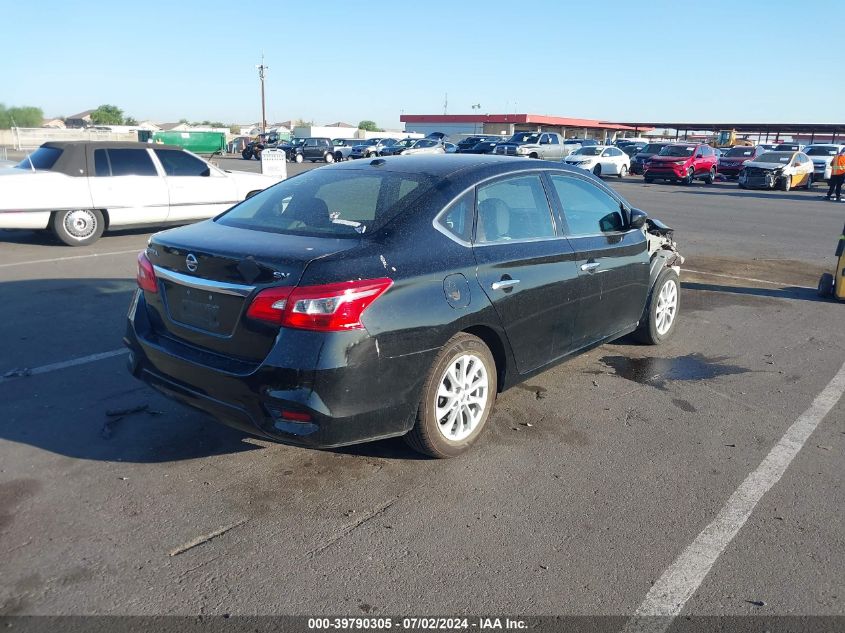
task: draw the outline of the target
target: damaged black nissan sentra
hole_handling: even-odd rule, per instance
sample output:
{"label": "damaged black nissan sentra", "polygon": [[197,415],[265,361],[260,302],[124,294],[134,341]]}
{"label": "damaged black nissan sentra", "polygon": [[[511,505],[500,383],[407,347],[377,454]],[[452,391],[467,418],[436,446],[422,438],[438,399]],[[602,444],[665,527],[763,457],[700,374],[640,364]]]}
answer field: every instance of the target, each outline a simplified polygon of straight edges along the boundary
{"label": "damaged black nissan sentra", "polygon": [[169,396],[252,434],[301,446],[330,447],[403,435],[415,449],[436,457],[458,456],[476,440],[488,421],[497,393],[581,351],[630,333],[649,343],[661,343],[675,331],[680,303],[680,257],[669,228],[631,206],[592,174],[557,163],[489,156],[454,155],[382,158],[307,171],[255,195],[214,219],[156,234],[138,258],[138,289],[130,306],[126,339],[131,373]]}

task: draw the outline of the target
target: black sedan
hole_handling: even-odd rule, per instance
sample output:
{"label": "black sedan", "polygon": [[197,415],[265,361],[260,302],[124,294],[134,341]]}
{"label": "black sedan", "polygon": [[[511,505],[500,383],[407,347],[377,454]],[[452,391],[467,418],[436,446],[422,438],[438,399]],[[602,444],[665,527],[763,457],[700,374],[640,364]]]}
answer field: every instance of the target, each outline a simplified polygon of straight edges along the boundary
{"label": "black sedan", "polygon": [[670,229],[633,208],[592,174],[556,163],[485,156],[441,155],[385,158],[345,163],[306,172],[261,192],[211,220],[155,234],[138,259],[138,286],[130,307],[126,335],[131,373],[165,394],[247,432],[283,442],[312,447],[328,447],[403,435],[415,449],[436,457],[454,457],[469,448],[485,428],[498,393],[583,350],[632,332],[645,341],[658,344],[674,333],[680,304],[679,263]]}
{"label": "black sedan", "polygon": [[458,153],[481,154],[493,154],[496,145],[502,141],[497,138],[494,140],[488,140],[477,143],[468,149],[459,149]]}

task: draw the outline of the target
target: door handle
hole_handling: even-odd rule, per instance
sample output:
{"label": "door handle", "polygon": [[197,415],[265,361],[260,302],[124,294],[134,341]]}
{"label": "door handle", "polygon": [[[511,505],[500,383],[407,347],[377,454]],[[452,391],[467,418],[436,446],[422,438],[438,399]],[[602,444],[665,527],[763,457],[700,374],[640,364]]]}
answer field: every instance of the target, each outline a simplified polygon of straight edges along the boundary
{"label": "door handle", "polygon": [[521,282],[517,279],[507,279],[492,283],[491,287],[493,291],[494,290],[500,290],[509,289]]}
{"label": "door handle", "polygon": [[593,272],[600,267],[601,264],[598,262],[589,262],[580,266],[581,271],[588,272],[592,273]]}

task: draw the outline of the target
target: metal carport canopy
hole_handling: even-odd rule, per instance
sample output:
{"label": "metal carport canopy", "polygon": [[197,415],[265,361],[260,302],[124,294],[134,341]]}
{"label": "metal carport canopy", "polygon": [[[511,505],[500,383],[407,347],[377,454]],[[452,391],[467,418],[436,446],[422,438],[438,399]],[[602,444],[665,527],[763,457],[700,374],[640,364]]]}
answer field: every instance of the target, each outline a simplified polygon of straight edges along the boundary
{"label": "metal carport canopy", "polygon": [[840,124],[824,123],[716,123],[691,122],[623,122],[622,125],[640,129],[645,128],[667,128],[677,130],[734,130],[739,133],[777,133],[782,132],[805,133],[822,133],[836,134],[845,133],[845,123]]}

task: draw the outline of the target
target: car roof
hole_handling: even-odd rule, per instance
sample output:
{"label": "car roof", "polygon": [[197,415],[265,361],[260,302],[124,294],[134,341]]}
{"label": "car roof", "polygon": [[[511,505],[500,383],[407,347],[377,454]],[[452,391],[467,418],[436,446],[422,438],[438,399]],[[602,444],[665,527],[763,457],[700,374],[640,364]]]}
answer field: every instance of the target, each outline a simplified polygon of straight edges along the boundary
{"label": "car roof", "polygon": [[181,146],[152,143],[127,141],[49,141],[42,144],[42,147],[52,147],[58,149],[65,149],[77,147],[93,147],[97,149],[145,149],[149,148],[158,149],[172,149],[183,150]]}
{"label": "car roof", "polygon": [[411,173],[443,178],[459,174],[463,178],[484,177],[512,172],[513,173],[541,168],[567,171],[583,176],[584,170],[557,162],[482,154],[420,154],[406,156],[384,157],[368,160],[338,163],[320,169],[358,170],[370,168],[381,169],[397,173]]}

